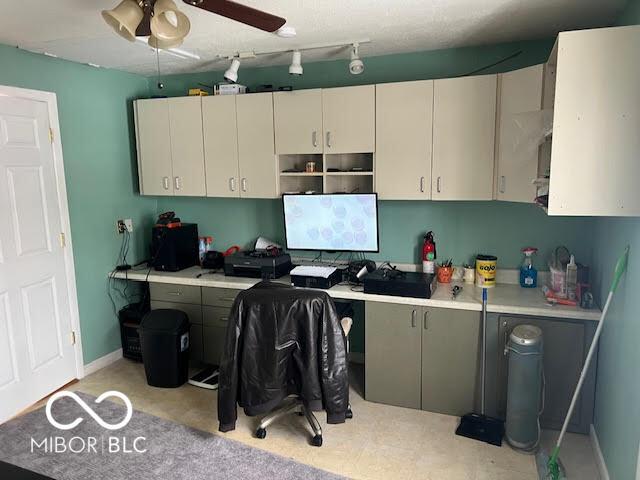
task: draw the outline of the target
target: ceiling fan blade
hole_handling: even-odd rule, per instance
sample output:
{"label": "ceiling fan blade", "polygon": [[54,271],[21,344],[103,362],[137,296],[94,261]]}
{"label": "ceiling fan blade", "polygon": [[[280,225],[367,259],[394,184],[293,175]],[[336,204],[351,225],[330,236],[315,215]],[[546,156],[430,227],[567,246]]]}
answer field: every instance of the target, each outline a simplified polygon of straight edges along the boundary
{"label": "ceiling fan blade", "polygon": [[150,24],[151,20],[151,7],[144,7],[144,16],[142,20],[136,30],[136,36],[151,36],[151,28]]}
{"label": "ceiling fan blade", "polygon": [[182,0],[186,3],[211,12],[254,27],[272,33],[276,31],[286,23],[286,19],[247,6],[228,0]]}

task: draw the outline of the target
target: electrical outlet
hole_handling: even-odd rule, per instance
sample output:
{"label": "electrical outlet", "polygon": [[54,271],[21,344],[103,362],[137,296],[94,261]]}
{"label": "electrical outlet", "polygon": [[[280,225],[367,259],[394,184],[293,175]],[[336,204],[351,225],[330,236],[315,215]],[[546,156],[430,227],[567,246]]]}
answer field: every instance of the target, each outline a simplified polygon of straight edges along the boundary
{"label": "electrical outlet", "polygon": [[126,231],[130,232],[129,233],[133,232],[133,226],[132,219],[119,219],[116,223],[116,230],[118,234],[122,234]]}

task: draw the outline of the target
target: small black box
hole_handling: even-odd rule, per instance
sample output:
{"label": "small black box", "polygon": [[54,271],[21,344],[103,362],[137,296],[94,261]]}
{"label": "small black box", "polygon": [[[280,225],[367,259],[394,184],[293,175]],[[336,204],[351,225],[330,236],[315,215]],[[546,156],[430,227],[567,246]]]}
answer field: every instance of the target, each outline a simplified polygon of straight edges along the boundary
{"label": "small black box", "polygon": [[183,223],[179,226],[173,227],[161,226],[157,225],[153,227],[152,232],[151,255],[151,264],[157,271],[178,271],[199,264],[198,237],[198,231],[197,224]]}
{"label": "small black box", "polygon": [[430,298],[436,287],[435,275],[413,272],[401,272],[397,270],[382,269],[378,269],[364,277],[363,281],[364,285],[364,293],[419,298]]}
{"label": "small black box", "polygon": [[341,270],[337,269],[327,277],[300,275],[291,275],[291,281],[292,285],[299,287],[323,289],[328,289],[342,281],[343,274]]}

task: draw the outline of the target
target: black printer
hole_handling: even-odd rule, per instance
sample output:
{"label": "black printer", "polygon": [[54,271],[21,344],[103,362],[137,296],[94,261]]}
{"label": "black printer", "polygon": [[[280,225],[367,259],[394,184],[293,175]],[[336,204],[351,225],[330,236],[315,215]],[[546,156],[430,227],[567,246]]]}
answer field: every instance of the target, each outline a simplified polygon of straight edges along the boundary
{"label": "black printer", "polygon": [[224,257],[224,272],[226,276],[249,277],[267,279],[275,279],[288,274],[292,270],[292,265],[290,255],[276,251],[268,250],[252,250],[250,251],[241,251],[231,255]]}

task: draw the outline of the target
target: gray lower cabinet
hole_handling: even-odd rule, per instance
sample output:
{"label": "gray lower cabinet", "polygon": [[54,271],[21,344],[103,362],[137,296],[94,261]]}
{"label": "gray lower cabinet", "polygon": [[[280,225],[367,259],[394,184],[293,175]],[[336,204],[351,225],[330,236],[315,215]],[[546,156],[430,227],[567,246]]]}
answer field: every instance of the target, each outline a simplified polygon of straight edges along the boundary
{"label": "gray lower cabinet", "polygon": [[421,348],[420,325],[421,307],[414,306],[373,302],[366,302],[365,309],[365,398],[371,401],[412,408],[420,408],[421,402]]}
{"label": "gray lower cabinet", "polygon": [[421,408],[424,410],[452,415],[461,416],[474,410],[480,383],[481,319],[479,312],[436,308],[423,308],[422,341],[422,393]]}
{"label": "gray lower cabinet", "polygon": [[[541,416],[541,424],[543,428],[560,429],[567,411],[594,333],[598,323],[563,319],[500,315],[497,319],[498,323],[497,398],[497,414],[504,418],[506,412],[508,357],[503,351],[513,327],[524,323],[538,326],[543,331],[543,361],[546,385],[544,410]],[[569,430],[586,434],[593,419],[595,376],[597,361],[597,354],[592,362],[573,416],[569,425]]]}
{"label": "gray lower cabinet", "polygon": [[478,361],[480,334],[480,314],[476,312],[374,302],[367,302],[365,309],[365,398],[370,401],[455,415],[462,415],[473,410],[478,388]]}
{"label": "gray lower cabinet", "polygon": [[236,297],[240,290],[223,288],[212,288],[202,287],[203,332],[204,354],[204,362],[208,364],[219,365],[223,353],[228,321],[232,305]]}

